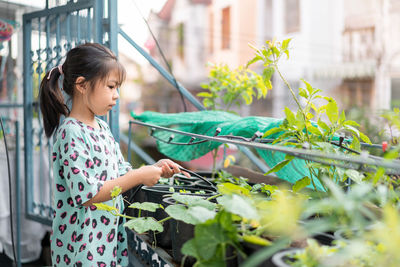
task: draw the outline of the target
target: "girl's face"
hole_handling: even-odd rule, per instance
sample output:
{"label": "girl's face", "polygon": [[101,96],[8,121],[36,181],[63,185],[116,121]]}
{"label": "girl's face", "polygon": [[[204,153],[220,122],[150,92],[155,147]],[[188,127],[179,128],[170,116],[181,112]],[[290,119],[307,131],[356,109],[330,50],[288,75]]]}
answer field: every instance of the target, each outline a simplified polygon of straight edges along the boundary
{"label": "girl's face", "polygon": [[86,104],[89,109],[96,115],[101,116],[106,115],[112,108],[116,103],[119,96],[118,90],[119,78],[119,74],[117,70],[115,70],[110,72],[110,75],[104,79],[97,81],[94,85],[94,87],[89,94],[86,95]]}

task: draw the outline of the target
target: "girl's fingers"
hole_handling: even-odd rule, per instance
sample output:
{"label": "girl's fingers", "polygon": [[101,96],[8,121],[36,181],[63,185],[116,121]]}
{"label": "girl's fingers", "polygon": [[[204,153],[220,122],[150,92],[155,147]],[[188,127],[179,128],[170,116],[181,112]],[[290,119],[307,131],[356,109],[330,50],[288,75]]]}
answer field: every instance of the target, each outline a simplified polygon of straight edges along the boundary
{"label": "girl's fingers", "polygon": [[[156,164],[162,167],[163,169],[163,177],[170,177],[174,174],[181,173],[186,176],[186,177],[191,178],[191,175],[188,173],[180,170],[180,165],[176,163],[169,159],[163,159],[156,163]],[[166,165],[167,169],[164,169]]]}
{"label": "girl's fingers", "polygon": [[163,166],[163,177],[167,178],[171,177],[174,173],[170,168],[170,166],[169,165],[165,163]]}
{"label": "girl's fingers", "polygon": [[188,173],[184,171],[181,171],[181,173],[185,175],[187,178],[191,178],[191,175]]}
{"label": "girl's fingers", "polygon": [[180,173],[181,172],[179,168],[179,165],[173,162],[171,162],[170,167],[172,167],[172,168],[175,174],[176,173]]}

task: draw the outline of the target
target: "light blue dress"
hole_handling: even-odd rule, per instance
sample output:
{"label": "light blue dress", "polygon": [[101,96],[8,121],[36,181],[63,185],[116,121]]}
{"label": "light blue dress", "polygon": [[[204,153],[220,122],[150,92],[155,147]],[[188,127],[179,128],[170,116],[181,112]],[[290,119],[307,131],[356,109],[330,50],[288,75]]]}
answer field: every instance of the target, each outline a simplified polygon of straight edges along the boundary
{"label": "light blue dress", "polygon": [[[54,217],[52,227],[51,244],[52,266],[128,266],[127,236],[123,225],[124,219],[118,218],[103,210],[97,210],[95,206],[85,207],[81,205],[91,199],[100,189],[105,181],[114,179],[123,175],[131,169],[131,165],[124,161],[118,143],[116,143],[108,126],[104,121],[97,119],[101,129],[95,129],[73,118],[66,118],[60,126],[56,133],[52,156],[55,187],[54,194]],[[122,212],[124,205],[121,194],[117,200],[117,208]],[[112,206],[112,199],[104,203]]]}

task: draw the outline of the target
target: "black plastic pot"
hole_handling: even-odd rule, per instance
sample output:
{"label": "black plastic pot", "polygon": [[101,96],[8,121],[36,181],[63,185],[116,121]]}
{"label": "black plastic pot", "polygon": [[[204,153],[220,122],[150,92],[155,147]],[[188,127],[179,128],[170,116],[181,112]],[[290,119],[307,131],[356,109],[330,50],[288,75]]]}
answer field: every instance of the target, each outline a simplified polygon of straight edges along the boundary
{"label": "black plastic pot", "polygon": [[336,239],[334,235],[329,233],[318,233],[312,236],[312,238],[316,240],[320,245],[325,245],[330,246],[334,245],[331,243]]}
{"label": "black plastic pot", "polygon": [[[185,194],[201,196],[208,197],[212,196],[216,194],[214,190],[201,189],[207,193],[203,194],[197,194],[193,193],[200,190],[194,187],[177,186],[161,185],[157,185],[152,187],[143,186],[141,190],[145,192],[146,197],[146,201],[156,203],[162,204],[164,196],[172,194],[173,193],[169,191],[170,187],[174,187],[175,192],[179,192],[179,190],[185,190],[190,192],[180,194]],[[151,231],[149,231],[149,238],[151,242],[155,242],[156,245],[167,249],[171,248],[172,244],[170,228],[170,220],[168,220],[163,223],[164,231],[160,233],[155,234]],[[160,220],[169,216],[163,209],[159,209],[155,212],[148,212],[147,216],[155,218],[156,220]]]}
{"label": "black plastic pot", "polygon": [[[181,252],[182,246],[188,241],[194,237],[195,225],[185,223],[185,222],[174,220],[176,219],[170,219],[170,226],[172,245],[172,254],[173,260],[177,262],[186,267],[193,266],[196,261],[196,259],[190,256],[185,258],[185,262],[181,263],[185,256]],[[226,266],[233,267],[237,267],[238,265],[237,260],[236,251],[233,247],[229,246],[226,250]],[[170,197],[166,197],[163,201],[166,205],[171,205],[176,204],[176,201]]]}
{"label": "black plastic pot", "polygon": [[[172,245],[172,256],[174,261],[181,263],[184,256],[181,252],[181,247],[182,249],[183,244],[194,237],[194,225],[188,224],[181,221],[178,221],[174,219],[170,219],[170,230]],[[184,266],[191,266],[195,263],[196,259],[192,257],[187,257],[184,262]],[[176,201],[170,197],[168,197],[163,200],[166,206],[176,204]]]}
{"label": "black plastic pot", "polygon": [[289,249],[283,250],[276,253],[271,257],[271,266],[276,267],[290,267],[292,266],[285,262],[290,261],[291,261],[291,256],[292,256],[298,252],[299,252],[305,249],[297,248],[291,248]]}
{"label": "black plastic pot", "polygon": [[[202,189],[206,189],[213,190],[213,188],[210,184],[205,182],[205,181],[198,179],[200,180],[198,180],[194,182],[194,186]],[[213,181],[216,179],[212,179],[210,179],[212,178],[206,179],[214,184]]]}
{"label": "black plastic pot", "polygon": [[200,179],[194,176],[191,176],[191,178],[189,178],[182,174],[175,174],[174,177],[175,180],[181,181],[185,181],[193,183],[197,181],[198,180]]}

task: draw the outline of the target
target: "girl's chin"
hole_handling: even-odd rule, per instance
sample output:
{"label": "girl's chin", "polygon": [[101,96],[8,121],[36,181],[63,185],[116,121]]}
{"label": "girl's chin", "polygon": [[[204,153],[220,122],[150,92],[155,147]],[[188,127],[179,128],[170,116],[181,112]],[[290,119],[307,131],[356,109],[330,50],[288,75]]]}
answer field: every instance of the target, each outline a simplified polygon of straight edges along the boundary
{"label": "girl's chin", "polygon": [[106,110],[108,111],[99,112],[95,115],[99,116],[106,116],[110,110]]}
{"label": "girl's chin", "polygon": [[102,112],[97,112],[96,115],[99,116],[104,116],[108,114],[108,113],[112,108],[112,106],[110,106],[105,109],[107,110],[103,110]]}

